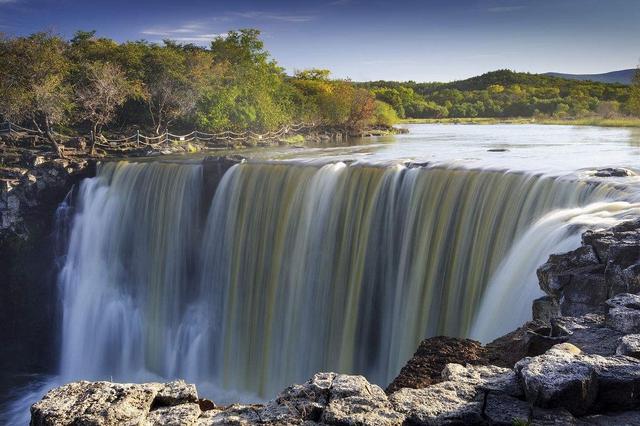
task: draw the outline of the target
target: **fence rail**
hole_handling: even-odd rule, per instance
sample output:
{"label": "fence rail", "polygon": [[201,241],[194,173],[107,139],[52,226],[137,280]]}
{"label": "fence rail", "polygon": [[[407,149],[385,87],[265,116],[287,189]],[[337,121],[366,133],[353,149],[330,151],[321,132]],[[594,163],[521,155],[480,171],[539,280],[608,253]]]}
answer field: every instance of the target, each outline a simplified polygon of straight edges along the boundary
{"label": "fence rail", "polygon": [[[220,142],[226,143],[240,141],[270,141],[277,140],[290,133],[315,127],[316,123],[306,123],[302,122],[285,126],[276,131],[267,132],[262,134],[251,131],[237,132],[227,130],[216,133],[208,133],[195,130],[184,135],[173,134],[167,130],[162,134],[155,136],[147,136],[137,131],[133,135],[116,139],[109,139],[101,135],[97,137],[91,133],[90,135],[80,135],[77,137],[87,137],[92,140],[96,137],[94,144],[98,147],[112,149],[131,149],[147,147],[158,148],[176,143],[196,141],[205,143],[207,145],[215,145]],[[42,137],[41,131],[23,127],[11,122],[7,121],[0,124],[0,133],[26,133],[32,136]],[[51,132],[61,140],[68,140],[75,137],[61,134],[57,132]]]}

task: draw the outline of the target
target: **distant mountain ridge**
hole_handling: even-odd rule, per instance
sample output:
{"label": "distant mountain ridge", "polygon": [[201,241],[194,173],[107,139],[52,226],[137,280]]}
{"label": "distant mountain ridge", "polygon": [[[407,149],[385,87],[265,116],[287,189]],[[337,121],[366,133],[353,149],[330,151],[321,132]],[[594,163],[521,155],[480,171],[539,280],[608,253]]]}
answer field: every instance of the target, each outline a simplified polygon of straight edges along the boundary
{"label": "distant mountain ridge", "polygon": [[622,70],[598,74],[572,74],[553,72],[544,73],[542,75],[567,79],[583,81],[590,81],[606,83],[616,83],[630,85],[637,69],[626,69]]}

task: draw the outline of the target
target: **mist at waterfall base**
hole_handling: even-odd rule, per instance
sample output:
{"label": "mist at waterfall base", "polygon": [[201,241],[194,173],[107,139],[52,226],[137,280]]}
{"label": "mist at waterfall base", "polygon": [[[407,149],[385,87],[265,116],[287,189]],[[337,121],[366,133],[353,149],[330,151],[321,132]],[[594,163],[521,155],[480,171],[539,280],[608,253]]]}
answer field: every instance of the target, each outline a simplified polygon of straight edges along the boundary
{"label": "mist at waterfall base", "polygon": [[163,381],[178,377],[197,384],[201,394],[218,402],[266,400],[291,383],[302,382],[319,370],[359,373],[384,387],[398,372],[423,338],[435,335],[468,336],[487,342],[530,319],[531,301],[540,295],[534,270],[552,253],[575,249],[585,227],[606,227],[625,217],[640,214],[640,205],[622,186],[572,178],[495,170],[337,162],[323,164],[251,162],[232,167],[222,178],[212,200],[203,199],[202,165],[188,162],[104,163],[95,177],[82,182],[72,207],[62,204],[59,226],[67,247],[60,260],[61,361],[59,375],[22,391],[9,414],[28,422],[28,406],[51,387],[74,380]]}

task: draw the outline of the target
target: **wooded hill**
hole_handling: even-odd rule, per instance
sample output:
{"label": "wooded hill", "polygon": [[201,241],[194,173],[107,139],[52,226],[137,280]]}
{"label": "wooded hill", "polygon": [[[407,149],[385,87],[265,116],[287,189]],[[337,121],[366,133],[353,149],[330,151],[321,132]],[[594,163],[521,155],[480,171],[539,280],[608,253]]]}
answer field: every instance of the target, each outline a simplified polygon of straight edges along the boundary
{"label": "wooded hill", "polygon": [[508,70],[498,70],[467,79],[448,83],[427,83],[378,81],[359,84],[372,91],[377,98],[393,106],[400,117],[413,118],[478,117],[529,117],[537,115],[544,115],[556,118],[575,118],[596,115],[606,117],[621,115],[640,115],[640,77],[636,77],[632,86],[573,80],[537,74],[521,73]]}

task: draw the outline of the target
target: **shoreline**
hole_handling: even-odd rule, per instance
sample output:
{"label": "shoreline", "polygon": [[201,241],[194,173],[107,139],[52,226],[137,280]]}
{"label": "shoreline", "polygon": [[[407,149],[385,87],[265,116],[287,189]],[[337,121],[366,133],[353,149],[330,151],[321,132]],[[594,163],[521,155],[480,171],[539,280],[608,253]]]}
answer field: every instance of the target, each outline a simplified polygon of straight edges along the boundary
{"label": "shoreline", "polygon": [[517,117],[509,118],[459,118],[421,119],[409,118],[400,120],[398,125],[409,124],[451,124],[484,125],[508,124],[517,125],[527,124],[548,125],[579,126],[607,127],[616,128],[640,128],[640,118],[622,118],[614,119],[594,118],[572,119],[562,119],[544,118],[540,119],[534,118],[521,118]]}

